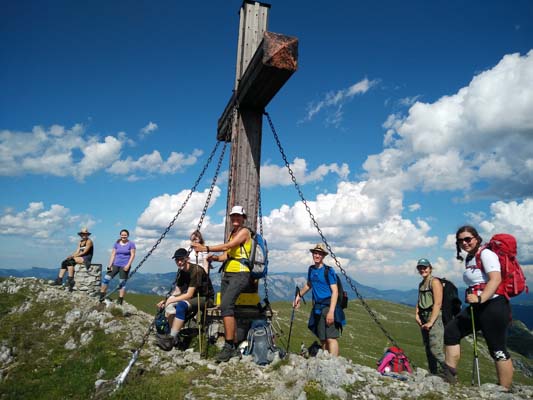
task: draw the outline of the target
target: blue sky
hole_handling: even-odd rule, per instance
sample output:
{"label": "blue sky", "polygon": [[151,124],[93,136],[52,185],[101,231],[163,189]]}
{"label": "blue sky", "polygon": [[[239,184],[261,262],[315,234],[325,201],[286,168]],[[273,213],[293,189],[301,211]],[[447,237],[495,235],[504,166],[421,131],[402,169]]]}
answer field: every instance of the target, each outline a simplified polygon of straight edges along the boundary
{"label": "blue sky", "polygon": [[[299,68],[268,107],[288,157],[317,220],[345,269],[360,282],[380,288],[412,288],[418,280],[414,263],[422,256],[433,261],[436,273],[460,282],[462,266],[454,260],[453,233],[463,223],[475,224],[485,238],[499,231],[514,233],[519,240],[519,258],[531,281],[533,272],[533,7],[530,1],[451,1],[445,2],[341,1],[334,2],[272,1],[268,30],[299,37]],[[0,181],[3,187],[0,204],[0,268],[58,267],[61,260],[75,248],[79,227],[89,226],[96,246],[95,261],[105,263],[121,228],[128,228],[139,249],[137,261],[150,249],[177,211],[215,144],[217,121],[230,97],[234,82],[239,1],[174,2],[34,1],[4,2],[0,20]],[[272,272],[304,271],[311,260],[308,250],[319,239],[293,189],[268,127],[264,122],[262,162],[264,233],[270,244]],[[187,244],[186,239],[198,221],[212,174],[212,168],[172,230],[141,271],[150,273],[174,270],[169,258],[176,247]],[[222,242],[228,157],[202,230],[209,245]]]}

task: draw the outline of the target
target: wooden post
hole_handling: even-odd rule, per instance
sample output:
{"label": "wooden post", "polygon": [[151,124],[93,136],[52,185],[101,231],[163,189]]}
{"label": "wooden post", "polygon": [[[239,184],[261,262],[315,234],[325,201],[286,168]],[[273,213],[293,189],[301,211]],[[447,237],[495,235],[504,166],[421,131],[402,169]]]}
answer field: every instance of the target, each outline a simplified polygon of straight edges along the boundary
{"label": "wooden post", "polygon": [[[234,92],[218,122],[217,140],[232,141],[231,149],[226,216],[234,205],[241,205],[245,208],[248,219],[247,225],[255,230],[257,225],[258,203],[258,194],[260,182],[261,143],[262,133],[262,119],[264,108],[297,69],[298,39],[266,31],[270,4],[244,0],[241,8]],[[227,241],[231,227],[228,217],[226,223],[225,237]]]}

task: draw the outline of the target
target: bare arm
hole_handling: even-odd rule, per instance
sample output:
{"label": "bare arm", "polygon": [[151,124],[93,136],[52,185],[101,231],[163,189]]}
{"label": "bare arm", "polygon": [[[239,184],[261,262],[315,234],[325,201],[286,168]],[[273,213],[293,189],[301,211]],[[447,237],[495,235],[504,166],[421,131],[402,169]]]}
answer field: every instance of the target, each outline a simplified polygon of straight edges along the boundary
{"label": "bare arm", "polygon": [[[87,239],[86,244],[84,251],[76,255],[79,257],[83,257],[83,256],[88,254],[93,246],[93,243],[91,239]],[[79,248],[78,246],[78,250],[79,252]],[[81,242],[80,243],[81,245]]]}
{"label": "bare arm", "polygon": [[109,263],[109,268],[111,267],[115,257],[116,253],[116,249],[114,247],[110,256]]}
{"label": "bare arm", "polygon": [[303,288],[298,292],[293,303],[293,307],[298,308],[300,304],[301,298],[302,297],[311,289],[311,285],[309,281],[307,281]]}
{"label": "bare arm", "polygon": [[229,242],[221,244],[211,246],[203,245],[199,243],[192,243],[191,245],[197,252],[201,251],[206,252],[217,252],[221,251],[224,253],[220,255],[208,256],[208,258],[217,261],[225,261],[227,258],[227,251],[233,248],[237,247],[246,243],[250,238],[250,234],[249,230],[245,228],[241,228],[238,232]]}

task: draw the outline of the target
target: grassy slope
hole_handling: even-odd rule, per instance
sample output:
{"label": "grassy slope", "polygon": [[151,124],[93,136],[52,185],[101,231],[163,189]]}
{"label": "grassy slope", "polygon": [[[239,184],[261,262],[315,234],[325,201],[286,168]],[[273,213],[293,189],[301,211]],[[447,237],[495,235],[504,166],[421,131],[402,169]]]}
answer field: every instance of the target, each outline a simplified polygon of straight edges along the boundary
{"label": "grassy slope", "polygon": [[[359,364],[375,367],[377,361],[390,344],[385,336],[359,301],[352,300],[346,310],[347,324],[340,340],[341,354]],[[427,362],[420,332],[414,318],[414,308],[408,306],[377,300],[368,300],[368,304],[383,326],[406,353],[415,365],[427,369]],[[311,306],[302,304],[301,308],[295,312],[291,337],[290,352],[298,353],[303,342],[307,347],[316,339],[307,328],[307,322]],[[277,319],[281,328],[281,346],[285,348],[288,335],[292,309],[289,302],[276,302],[271,305],[277,313]],[[469,340],[462,340],[461,345],[463,355],[459,368],[459,377],[461,382],[470,384],[473,359],[473,348]],[[494,364],[485,350],[480,356],[480,365],[481,379],[483,383],[496,383]],[[128,295],[128,301],[147,312],[154,313],[156,303],[159,297],[148,295]],[[516,373],[514,380],[518,383],[533,385],[533,379],[524,377],[521,373]],[[480,337],[481,348],[487,349],[484,340]],[[532,363],[516,353],[513,357],[522,359],[526,362]],[[274,324],[274,329],[279,330],[278,325]]]}
{"label": "grassy slope", "polygon": [[[106,371],[102,379],[113,379],[126,367],[130,354],[118,350],[119,336],[106,335],[100,330],[95,330],[93,341],[78,350],[71,351],[64,349],[64,345],[71,336],[79,336],[74,327],[60,334],[61,321],[69,305],[59,302],[48,305],[47,310],[53,310],[56,317],[43,317],[44,310],[34,306],[24,313],[8,314],[8,310],[21,305],[32,294],[22,291],[14,295],[0,297],[0,341],[18,349],[15,363],[8,365],[7,378],[0,382],[0,399],[44,399],[60,398],[81,399],[91,398],[98,371],[102,368]],[[342,354],[358,363],[374,367],[388,342],[359,303],[352,300],[347,311],[348,325],[340,342]],[[190,371],[185,370],[166,376],[148,372],[138,376],[139,370],[134,368],[126,385],[111,398],[130,399],[158,398],[163,399],[182,399],[193,381],[208,373],[203,367]],[[373,310],[388,317],[383,323],[417,365],[425,367],[425,358],[418,329],[412,318],[413,308],[379,301],[369,301]],[[308,346],[314,339],[306,328],[309,306],[303,306],[295,315],[290,351],[298,352],[302,341]],[[283,331],[282,338],[286,339],[292,309],[287,301],[273,304],[278,314],[278,320]],[[126,300],[148,312],[153,312],[158,296],[129,294]],[[471,355],[472,348],[463,340],[464,357],[461,364],[461,381],[470,384]],[[494,366],[489,359],[482,357],[481,362],[482,382],[495,382]],[[516,373],[515,381],[532,385],[531,381]],[[43,323],[54,326],[49,330],[40,329]],[[310,394],[315,390],[311,386],[305,390]],[[317,393],[314,398],[323,398]]]}

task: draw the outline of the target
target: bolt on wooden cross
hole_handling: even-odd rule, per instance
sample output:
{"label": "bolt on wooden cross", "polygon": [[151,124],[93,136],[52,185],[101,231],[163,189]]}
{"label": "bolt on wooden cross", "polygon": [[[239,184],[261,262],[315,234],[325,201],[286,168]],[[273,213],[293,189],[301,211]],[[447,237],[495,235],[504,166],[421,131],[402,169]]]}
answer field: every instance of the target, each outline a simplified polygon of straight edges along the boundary
{"label": "bolt on wooden cross", "polygon": [[[257,224],[258,202],[258,194],[260,182],[260,169],[262,126],[262,118],[265,107],[297,69],[298,49],[298,39],[267,31],[269,4],[244,0],[240,10],[240,20],[234,92],[218,122],[217,140],[232,142],[231,147],[226,216],[234,205],[241,205],[245,208],[248,218],[248,225],[255,230]],[[225,234],[227,239],[231,228],[229,218],[227,218]]]}

